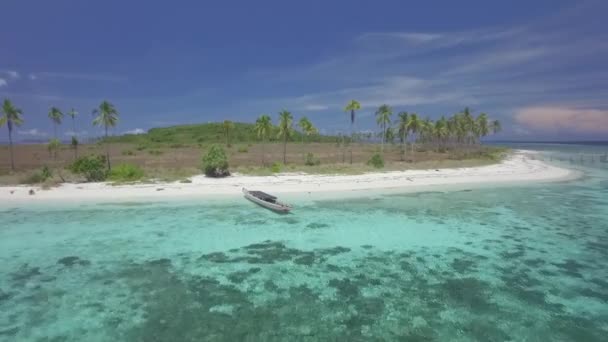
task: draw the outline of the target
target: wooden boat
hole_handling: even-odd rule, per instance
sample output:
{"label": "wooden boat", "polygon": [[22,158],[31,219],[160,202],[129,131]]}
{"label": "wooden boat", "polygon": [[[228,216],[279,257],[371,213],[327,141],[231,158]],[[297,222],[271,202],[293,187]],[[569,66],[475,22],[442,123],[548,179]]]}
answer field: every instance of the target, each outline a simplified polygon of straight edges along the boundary
{"label": "wooden boat", "polygon": [[292,208],[290,205],[283,203],[277,201],[277,197],[271,195],[260,191],[250,191],[245,188],[241,188],[245,198],[259,205],[277,212],[284,213],[288,213]]}

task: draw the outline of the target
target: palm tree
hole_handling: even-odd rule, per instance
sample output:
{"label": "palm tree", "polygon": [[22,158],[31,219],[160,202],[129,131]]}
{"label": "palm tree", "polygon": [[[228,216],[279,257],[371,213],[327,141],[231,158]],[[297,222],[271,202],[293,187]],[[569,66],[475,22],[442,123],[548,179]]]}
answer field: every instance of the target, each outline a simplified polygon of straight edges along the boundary
{"label": "palm tree", "polygon": [[74,109],[73,107],[67,114],[72,118],[73,128],[72,132],[71,145],[74,150],[75,158],[76,160],[78,156],[78,140],[76,136],[75,118],[78,114]]}
{"label": "palm tree", "polygon": [[475,130],[475,120],[471,114],[470,109],[467,107],[464,108],[463,113],[462,123],[466,134],[465,138],[467,143],[471,145],[473,138]]}
{"label": "palm tree", "polygon": [[385,104],[382,104],[378,109],[375,114],[377,123],[379,125],[382,127],[382,141],[381,150],[383,153],[384,142],[385,144],[387,126],[390,125],[391,119],[390,121],[391,114],[392,116],[392,111],[391,107]]}
{"label": "palm tree", "polygon": [[442,116],[441,119],[436,121],[433,128],[433,132],[437,141],[437,150],[439,153],[443,146],[444,148],[445,142],[446,140],[449,135],[448,124],[448,122],[444,116]]}
{"label": "palm tree", "polygon": [[63,116],[63,113],[56,107],[51,107],[51,108],[48,114],[49,120],[50,118],[54,125],[54,138],[57,139],[57,126],[61,124]]}
{"label": "palm tree", "polygon": [[355,100],[351,100],[346,106],[344,109],[345,112],[350,112],[351,124],[351,136],[350,157],[350,164],[352,164],[352,142],[354,141],[353,137],[354,131],[355,115],[355,111],[360,109],[361,107],[360,103]]}
{"label": "palm tree", "polygon": [[483,113],[480,113],[478,117],[476,118],[475,123],[475,134],[477,143],[480,143],[480,138],[482,138],[488,135],[489,133],[488,119],[487,114]]}
{"label": "palm tree", "polygon": [[302,117],[297,124],[297,125],[300,129],[302,134],[302,143],[304,143],[304,136],[307,135],[307,131],[309,131],[312,124],[308,118],[306,117]]}
{"label": "palm tree", "polygon": [[411,148],[412,158],[414,155],[414,149],[416,134],[418,134],[421,129],[421,121],[416,113],[412,113],[409,115],[409,119],[407,125],[408,130],[412,133],[412,137]]}
{"label": "palm tree", "polygon": [[234,123],[232,121],[228,120],[224,120],[223,123],[223,127],[224,133],[226,140],[226,146],[229,147],[230,147],[230,135],[231,129],[232,131],[234,127]]}
{"label": "palm tree", "polygon": [[279,113],[279,130],[278,137],[283,139],[283,164],[286,164],[286,147],[287,141],[291,134],[293,129],[293,118],[291,112],[284,110]]}
{"label": "palm tree", "polygon": [[14,126],[20,127],[23,122],[21,109],[17,108],[12,104],[10,100],[5,99],[2,106],[2,114],[3,114],[0,118],[0,127],[6,124],[8,129],[9,137],[10,158],[11,162],[11,170],[14,171],[15,170],[14,163],[14,159],[12,137],[12,131]]}
{"label": "palm tree", "polygon": [[402,161],[405,160],[406,146],[407,137],[409,133],[409,129],[408,125],[409,119],[409,114],[406,112],[401,112],[397,115],[399,116],[398,129],[402,145],[402,149],[401,158]]}
{"label": "palm tree", "polygon": [[103,126],[105,130],[106,159],[107,159],[108,168],[110,171],[111,167],[107,137],[108,139],[108,127],[115,127],[118,121],[119,114],[114,105],[104,100],[99,106],[98,108],[93,110],[93,115],[96,115],[96,117],[93,121],[93,126]]}
{"label": "palm tree", "polygon": [[272,130],[272,122],[270,116],[262,114],[256,121],[254,128],[258,137],[262,140],[262,165],[265,166],[265,144],[266,140],[269,136]]}
{"label": "palm tree", "polygon": [[501,124],[499,120],[495,120],[491,122],[490,127],[491,130],[493,134],[495,134],[499,133],[502,129],[502,128]]}

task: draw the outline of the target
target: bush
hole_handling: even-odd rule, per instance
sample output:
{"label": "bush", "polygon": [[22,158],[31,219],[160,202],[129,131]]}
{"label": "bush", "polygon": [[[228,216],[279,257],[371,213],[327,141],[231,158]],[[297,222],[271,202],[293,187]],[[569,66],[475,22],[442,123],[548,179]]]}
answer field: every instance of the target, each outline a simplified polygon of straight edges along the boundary
{"label": "bush", "polygon": [[243,146],[239,147],[237,151],[240,153],[246,153],[248,152],[248,148],[246,146]]}
{"label": "bush", "polygon": [[367,164],[372,166],[376,168],[383,168],[384,166],[384,162],[383,158],[379,153],[375,153],[368,161]]}
{"label": "bush", "polygon": [[156,155],[154,156],[162,155],[163,153],[163,151],[157,150],[150,150],[148,151],[150,155]]}
{"label": "bush", "polygon": [[132,156],[136,154],[131,150],[125,150],[120,153],[124,156]]}
{"label": "bush", "polygon": [[81,157],[74,161],[69,168],[72,173],[83,175],[88,182],[104,181],[106,179],[107,175],[106,157],[102,155],[92,155]]}
{"label": "bush", "polygon": [[282,164],[281,164],[277,162],[273,163],[271,167],[271,171],[274,173],[280,173],[282,168]]}
{"label": "bush", "polygon": [[108,178],[113,181],[120,182],[131,182],[140,180],[144,177],[144,173],[142,169],[138,166],[133,164],[121,164],[114,167],[110,172]]}
{"label": "bush", "polygon": [[40,172],[35,172],[25,177],[24,179],[20,180],[21,185],[22,184],[37,184],[42,183],[51,178],[52,178],[52,173],[50,169],[46,166],[44,166],[41,170]]}
{"label": "bush", "polygon": [[210,147],[208,153],[202,157],[203,170],[206,176],[211,177],[222,177],[230,175],[228,168],[228,160],[225,151],[219,144],[215,144]]}
{"label": "bush", "polygon": [[320,160],[314,157],[315,156],[311,153],[307,153],[305,157],[305,165],[310,166],[320,165]]}

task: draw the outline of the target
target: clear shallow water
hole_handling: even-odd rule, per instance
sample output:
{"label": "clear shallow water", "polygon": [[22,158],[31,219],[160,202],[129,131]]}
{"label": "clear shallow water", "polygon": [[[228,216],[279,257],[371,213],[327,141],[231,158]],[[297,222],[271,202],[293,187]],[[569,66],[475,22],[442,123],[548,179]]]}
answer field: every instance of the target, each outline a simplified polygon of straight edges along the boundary
{"label": "clear shallow water", "polygon": [[608,171],[602,163],[578,165],[566,157],[574,152],[559,149],[550,151],[564,156],[562,163],[585,171],[585,178],[569,183],[451,192],[431,192],[342,200],[296,201],[297,209],[293,215],[276,215],[243,200],[212,203],[140,203],[0,209],[0,340],[13,341],[242,341],[341,340],[476,341],[603,341],[608,333]]}

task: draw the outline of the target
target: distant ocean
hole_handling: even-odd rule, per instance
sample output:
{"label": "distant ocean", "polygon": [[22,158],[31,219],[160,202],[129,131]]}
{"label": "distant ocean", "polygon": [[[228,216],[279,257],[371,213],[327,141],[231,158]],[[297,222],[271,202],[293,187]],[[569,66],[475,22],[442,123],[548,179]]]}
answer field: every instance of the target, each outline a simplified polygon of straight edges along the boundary
{"label": "distant ocean", "polygon": [[542,151],[537,157],[551,163],[583,171],[585,176],[575,181],[446,192],[439,191],[371,196],[340,200],[296,200],[294,214],[276,215],[244,200],[185,202],[21,206],[0,208],[0,341],[313,341],[368,341],[372,340],[445,341],[605,341],[608,333],[608,165],[599,158],[608,151],[607,142],[590,144],[502,143],[507,146]]}

